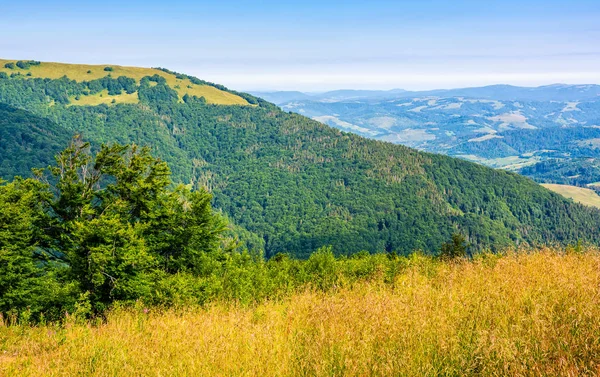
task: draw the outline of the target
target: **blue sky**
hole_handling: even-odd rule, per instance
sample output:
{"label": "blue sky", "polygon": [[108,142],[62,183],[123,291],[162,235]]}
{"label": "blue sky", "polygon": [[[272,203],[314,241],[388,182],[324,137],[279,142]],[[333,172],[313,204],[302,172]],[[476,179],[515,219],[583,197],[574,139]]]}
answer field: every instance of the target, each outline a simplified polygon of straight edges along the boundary
{"label": "blue sky", "polygon": [[293,90],[316,91],[344,88],[369,89],[426,89],[459,87],[502,83],[533,86],[554,83],[600,83],[600,1],[509,0],[501,1],[312,1],[287,2],[281,1],[121,1],[107,0],[98,2],[29,0],[25,3],[13,1],[2,5],[0,19],[4,32],[0,42],[0,57],[98,64],[106,63],[142,66],[161,66],[187,73],[240,90]]}

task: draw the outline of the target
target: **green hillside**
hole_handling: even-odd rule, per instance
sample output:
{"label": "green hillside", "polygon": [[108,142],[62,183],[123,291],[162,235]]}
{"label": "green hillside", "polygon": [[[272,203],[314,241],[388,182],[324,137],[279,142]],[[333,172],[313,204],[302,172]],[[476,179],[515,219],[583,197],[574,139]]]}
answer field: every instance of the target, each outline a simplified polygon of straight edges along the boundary
{"label": "green hillside", "polygon": [[[128,76],[124,70],[121,76],[104,77],[84,83],[74,72],[74,80],[64,78],[38,79],[21,75],[0,75],[0,102],[26,110],[74,133],[80,133],[93,143],[116,142],[147,145],[171,166],[174,180],[209,189],[214,195],[214,206],[224,211],[233,222],[256,234],[263,240],[267,256],[280,252],[289,252],[297,256],[305,256],[322,245],[332,245],[337,253],[350,253],[362,250],[408,252],[418,249],[434,252],[456,232],[462,232],[475,246],[495,248],[526,242],[532,244],[558,242],[599,241],[600,211],[571,202],[519,175],[491,169],[458,159],[420,152],[407,147],[370,140],[334,129],[302,116],[284,112],[273,105],[248,95],[231,92],[256,106],[218,106],[197,96],[182,97],[162,76]],[[118,95],[137,93],[139,103],[120,103],[91,106],[73,106],[74,98],[105,90]],[[9,154],[0,156],[1,166],[14,164],[14,174],[23,171]],[[197,82],[201,81],[184,75],[172,74]],[[62,143],[65,136],[62,132],[56,143]]]}
{"label": "green hillside", "polygon": [[28,176],[33,168],[44,167],[53,161],[54,156],[65,147],[69,141],[72,132],[61,127],[47,119],[35,116],[26,111],[17,109],[0,103],[0,177],[10,177],[14,175]]}

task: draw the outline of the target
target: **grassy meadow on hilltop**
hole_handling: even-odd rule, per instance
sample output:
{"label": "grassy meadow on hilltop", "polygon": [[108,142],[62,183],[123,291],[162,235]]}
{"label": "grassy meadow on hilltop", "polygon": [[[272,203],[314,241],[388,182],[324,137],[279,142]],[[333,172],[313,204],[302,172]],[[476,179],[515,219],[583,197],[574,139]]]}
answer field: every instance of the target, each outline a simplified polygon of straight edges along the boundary
{"label": "grassy meadow on hilltop", "polygon": [[[55,80],[65,77],[78,82],[97,80],[110,75],[116,78],[122,76],[132,78],[139,83],[143,77],[157,75],[164,78],[168,86],[176,91],[181,99],[186,95],[204,97],[208,103],[226,105],[248,105],[247,101],[242,97],[207,84],[193,82],[188,78],[154,68],[127,67],[116,65],[92,65],[45,62],[27,66],[21,68],[17,66],[18,60],[6,60],[0,59],[0,71],[8,75],[20,75],[27,78],[45,78]],[[72,105],[93,105],[120,103],[139,103],[137,95],[129,94],[109,95],[107,91],[79,97],[72,96]]]}
{"label": "grassy meadow on hilltop", "polygon": [[[367,376],[543,376],[595,376],[600,369],[600,299],[598,293],[600,256],[596,250],[548,249],[502,255],[481,254],[471,261],[443,261],[420,255],[393,259],[381,255],[339,260],[321,260],[319,264],[322,274],[276,298],[243,303],[239,300],[223,299],[201,307],[189,306],[177,309],[146,308],[143,304],[111,311],[105,317],[89,322],[72,315],[62,324],[49,323],[32,326],[5,317],[0,323],[0,374],[26,376],[52,375],[57,376],[87,375],[92,376],[168,375],[175,376]],[[248,281],[237,288],[253,290]],[[325,285],[319,276],[329,278]],[[242,280],[248,275],[236,274]]]}

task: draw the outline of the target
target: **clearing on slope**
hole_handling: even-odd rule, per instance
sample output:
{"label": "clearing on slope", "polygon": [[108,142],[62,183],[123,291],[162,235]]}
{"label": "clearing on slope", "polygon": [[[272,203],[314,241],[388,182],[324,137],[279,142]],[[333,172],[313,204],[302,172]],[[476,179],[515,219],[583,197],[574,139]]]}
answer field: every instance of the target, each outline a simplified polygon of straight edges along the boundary
{"label": "clearing on slope", "polygon": [[594,190],[586,188],[568,185],[556,184],[543,184],[541,185],[565,197],[572,199],[576,202],[589,206],[600,208],[600,197]]}
{"label": "clearing on slope", "polygon": [[[65,76],[78,82],[100,79],[109,75],[115,78],[122,76],[133,78],[139,83],[143,77],[157,75],[164,77],[168,85],[177,92],[181,100],[184,95],[204,97],[209,104],[230,105],[248,105],[249,103],[242,97],[210,85],[200,84],[195,84],[187,77],[180,76],[154,68],[129,67],[114,65],[92,65],[43,62],[23,68],[17,67],[17,60],[8,60],[0,59],[0,71],[8,75],[19,74],[26,78],[43,78],[58,79]],[[92,95],[72,101],[72,105],[89,105],[110,104],[114,98],[115,103],[138,103],[137,96],[125,96]]]}

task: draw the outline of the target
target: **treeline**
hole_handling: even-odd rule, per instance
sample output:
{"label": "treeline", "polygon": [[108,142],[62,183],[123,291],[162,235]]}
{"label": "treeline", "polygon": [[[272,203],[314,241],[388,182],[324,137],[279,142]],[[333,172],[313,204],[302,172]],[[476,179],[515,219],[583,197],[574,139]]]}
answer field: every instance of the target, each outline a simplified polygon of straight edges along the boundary
{"label": "treeline", "polygon": [[273,106],[269,102],[244,92],[239,92],[229,89],[223,85],[210,82],[200,79],[196,77],[172,71],[168,69],[160,67],[154,68],[173,75],[178,79],[184,80],[187,79],[194,84],[199,85],[205,85],[214,87],[220,90],[228,92],[237,95],[246,100],[249,104],[256,105],[260,104],[262,106]]}
{"label": "treeline", "polygon": [[21,68],[19,69],[27,70],[32,66],[39,66],[41,63],[38,61],[31,60],[27,61],[18,60],[20,61],[14,62],[10,62],[5,64],[4,67],[10,69]]}

